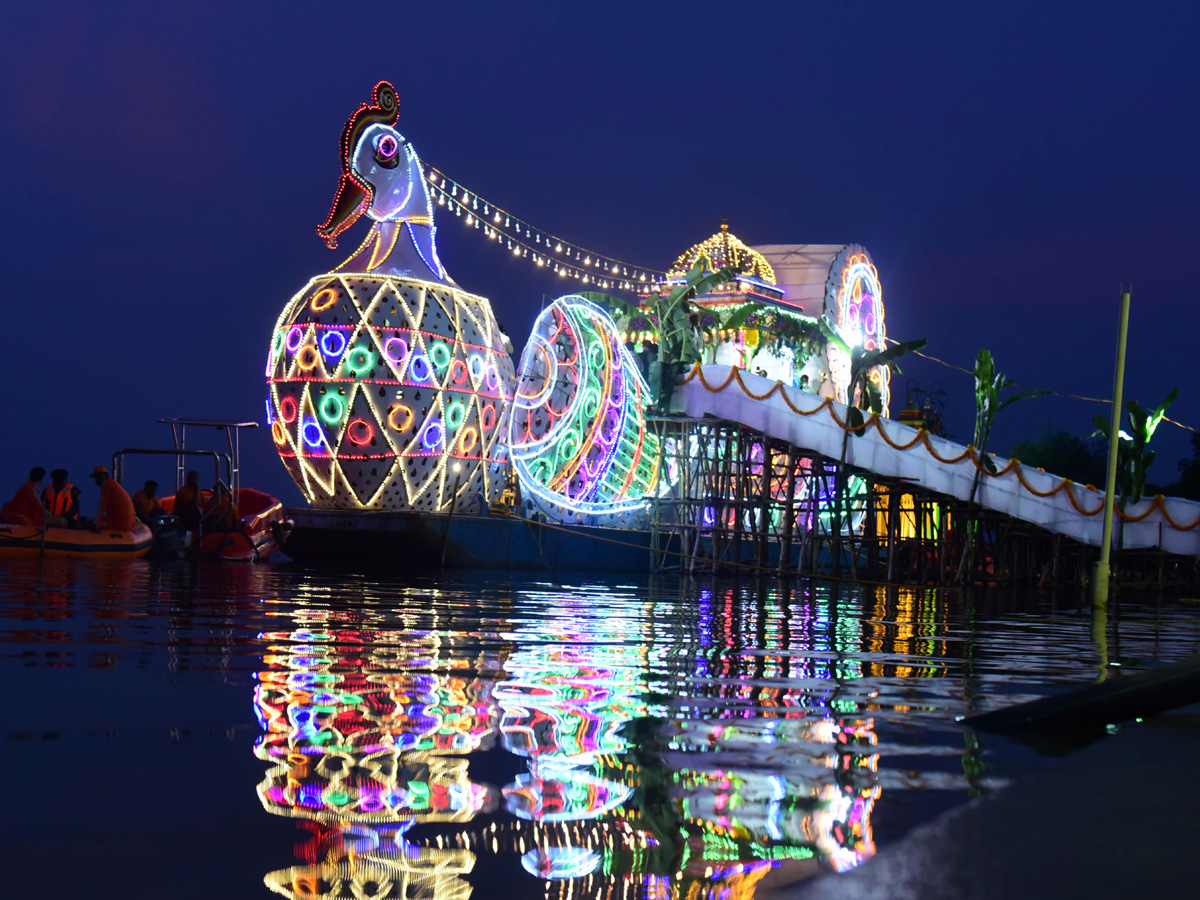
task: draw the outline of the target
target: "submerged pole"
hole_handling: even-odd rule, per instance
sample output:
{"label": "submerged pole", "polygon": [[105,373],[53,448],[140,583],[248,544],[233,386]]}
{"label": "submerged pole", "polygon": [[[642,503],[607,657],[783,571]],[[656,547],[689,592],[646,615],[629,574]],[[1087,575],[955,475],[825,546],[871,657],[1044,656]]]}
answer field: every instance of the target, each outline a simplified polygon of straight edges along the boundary
{"label": "submerged pole", "polygon": [[1112,411],[1110,426],[1101,556],[1093,571],[1093,605],[1098,608],[1106,608],[1109,594],[1110,563],[1119,443],[1123,396],[1123,383],[1126,353],[1128,323],[1130,307],[1130,291],[1123,291],[1121,297],[1119,329]]}

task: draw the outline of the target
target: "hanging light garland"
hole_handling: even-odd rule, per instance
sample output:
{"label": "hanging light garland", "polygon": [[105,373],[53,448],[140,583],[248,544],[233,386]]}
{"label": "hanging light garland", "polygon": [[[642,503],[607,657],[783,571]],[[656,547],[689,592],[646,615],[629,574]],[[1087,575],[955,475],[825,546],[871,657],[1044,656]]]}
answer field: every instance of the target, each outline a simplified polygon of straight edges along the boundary
{"label": "hanging light garland", "polygon": [[432,197],[438,205],[464,219],[467,226],[483,231],[485,236],[513,255],[528,260],[538,267],[546,268],[564,278],[570,278],[600,289],[645,292],[658,287],[668,278],[664,271],[643,267],[609,256],[597,253],[530,224],[459,184],[422,159]]}

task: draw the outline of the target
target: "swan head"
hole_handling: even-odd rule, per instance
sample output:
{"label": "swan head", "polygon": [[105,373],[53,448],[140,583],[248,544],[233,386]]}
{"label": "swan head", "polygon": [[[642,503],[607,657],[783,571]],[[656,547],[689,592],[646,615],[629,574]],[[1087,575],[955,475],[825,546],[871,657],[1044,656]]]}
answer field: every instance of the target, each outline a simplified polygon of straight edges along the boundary
{"label": "swan head", "polygon": [[371,105],[363,103],[345,124],[341,141],[342,176],[328,217],[316,230],[330,248],[336,247],[338,235],[365,214],[376,221],[403,220],[432,216],[431,205],[418,158],[412,146],[394,126],[398,116],[398,97],[390,82],[382,81],[375,86]]}

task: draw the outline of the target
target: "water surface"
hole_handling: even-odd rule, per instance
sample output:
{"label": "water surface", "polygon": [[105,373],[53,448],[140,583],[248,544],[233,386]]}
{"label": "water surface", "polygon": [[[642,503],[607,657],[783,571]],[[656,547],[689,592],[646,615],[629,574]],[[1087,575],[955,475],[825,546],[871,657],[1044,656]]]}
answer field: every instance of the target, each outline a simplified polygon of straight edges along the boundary
{"label": "water surface", "polygon": [[968,600],[924,590],[891,591],[847,585],[657,579],[543,582],[474,575],[421,580],[245,565],[161,566],[37,560],[0,564],[1,673],[9,700],[3,739],[6,880],[13,895],[115,897],[289,897],[386,898],[765,897],[780,885],[855,867],[912,827],[1038,763],[1031,753],[966,734],[955,718],[1095,681],[1106,653],[1108,678],[1195,652],[1200,626],[1188,604],[1124,598],[1099,647],[1076,597],[1003,593]]}

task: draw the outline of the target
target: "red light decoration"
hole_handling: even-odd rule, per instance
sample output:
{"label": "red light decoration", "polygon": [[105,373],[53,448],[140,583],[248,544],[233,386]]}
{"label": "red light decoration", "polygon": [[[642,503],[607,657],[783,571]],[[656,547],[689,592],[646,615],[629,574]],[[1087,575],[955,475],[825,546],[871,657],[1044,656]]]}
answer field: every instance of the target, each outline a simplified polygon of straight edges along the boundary
{"label": "red light decoration", "polygon": [[361,446],[370,442],[374,435],[374,430],[370,424],[360,418],[356,418],[349,422],[347,428],[347,436],[351,443]]}
{"label": "red light decoration", "polygon": [[295,399],[289,396],[285,396],[280,399],[278,406],[279,410],[279,417],[286,423],[291,423],[295,421],[297,413],[297,405]]}

